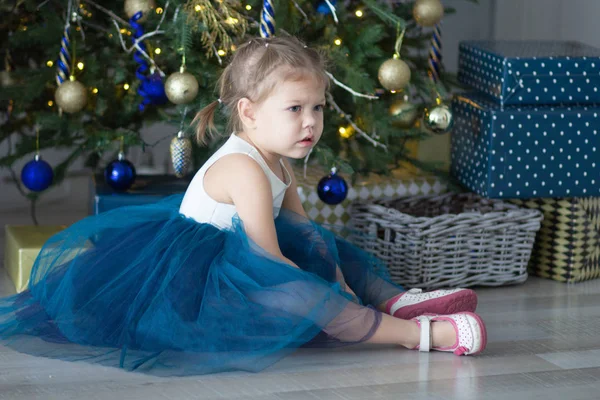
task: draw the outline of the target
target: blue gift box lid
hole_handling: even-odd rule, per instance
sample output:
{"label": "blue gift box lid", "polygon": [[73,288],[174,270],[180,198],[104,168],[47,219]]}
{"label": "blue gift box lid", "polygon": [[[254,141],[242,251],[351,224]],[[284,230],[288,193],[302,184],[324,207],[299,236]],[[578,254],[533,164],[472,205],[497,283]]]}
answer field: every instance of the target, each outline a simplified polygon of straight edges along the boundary
{"label": "blue gift box lid", "polygon": [[105,181],[103,175],[93,175],[90,184],[90,193],[91,201],[89,214],[96,214],[113,209],[118,207],[130,205],[141,205],[156,202],[166,197],[171,195],[184,193],[194,175],[189,175],[183,178],[177,178],[172,175],[138,175],[132,187],[126,191],[122,192],[116,191],[109,186]]}
{"label": "blue gift box lid", "polygon": [[576,41],[462,41],[459,47],[459,81],[489,96],[502,105],[521,104],[547,104],[600,103],[600,49]]}

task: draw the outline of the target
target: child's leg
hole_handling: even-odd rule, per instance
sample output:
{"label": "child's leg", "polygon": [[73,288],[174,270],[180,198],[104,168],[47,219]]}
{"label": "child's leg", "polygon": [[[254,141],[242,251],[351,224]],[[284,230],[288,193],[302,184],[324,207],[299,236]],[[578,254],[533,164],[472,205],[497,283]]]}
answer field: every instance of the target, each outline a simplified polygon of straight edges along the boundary
{"label": "child's leg", "polygon": [[426,313],[445,314],[453,314],[459,312],[474,312],[477,305],[477,296],[472,290],[466,289],[438,290],[424,293],[419,289],[412,289],[407,292],[400,286],[392,283],[386,268],[379,260],[372,256],[342,240],[338,239],[336,243],[341,258],[338,275],[343,275],[340,281],[345,281],[348,285],[364,303],[374,306],[381,311],[402,319],[409,319]]}
{"label": "child's leg", "polygon": [[[323,330],[332,342],[355,343],[368,342],[372,343],[401,345],[408,348],[413,348],[419,344],[420,331],[415,321],[397,319],[372,308],[359,305],[350,301],[326,285],[308,281],[294,281],[286,283],[265,291],[256,292],[250,299],[280,312],[288,313],[292,317],[299,317],[299,321],[309,319]],[[451,324],[446,321],[432,323],[433,343],[437,346],[451,346],[457,337]]]}

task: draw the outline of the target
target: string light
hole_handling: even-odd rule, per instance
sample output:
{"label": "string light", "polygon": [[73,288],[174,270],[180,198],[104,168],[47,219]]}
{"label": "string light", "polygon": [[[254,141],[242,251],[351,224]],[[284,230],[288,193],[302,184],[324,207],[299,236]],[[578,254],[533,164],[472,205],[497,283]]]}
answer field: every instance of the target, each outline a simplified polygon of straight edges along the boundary
{"label": "string light", "polygon": [[246,5],[245,9],[249,11],[253,8],[252,7],[251,5]]}
{"label": "string light", "polygon": [[362,18],[363,14],[362,10],[357,10],[355,13],[356,16],[360,18],[361,16]]}
{"label": "string light", "polygon": [[342,40],[338,38],[334,40],[334,43],[339,46],[342,44]]}
{"label": "string light", "polygon": [[345,139],[350,138],[353,134],[354,133],[352,128],[350,127],[340,127],[338,131],[340,136]]}
{"label": "string light", "polygon": [[47,102],[47,105],[50,107],[52,107],[54,103],[53,104],[53,100],[52,102],[51,100]]}
{"label": "string light", "polygon": [[158,55],[159,54],[161,54],[161,50],[160,48],[156,48],[154,51],[154,53]]}
{"label": "string light", "polygon": [[157,8],[156,9],[156,14],[160,14],[159,15],[163,13],[164,9],[163,11],[163,8],[159,7]]}
{"label": "string light", "polygon": [[198,12],[202,11],[202,6],[198,5],[196,5],[194,9],[195,9],[196,12]]}
{"label": "string light", "polygon": [[219,56],[224,56],[226,55],[226,51],[222,49],[219,49],[217,53],[218,53]]}
{"label": "string light", "polygon": [[84,64],[83,62],[79,62],[78,61],[77,66],[79,70],[83,70],[84,68]]}
{"label": "string light", "polygon": [[51,60],[47,61],[46,65],[49,67],[52,67],[53,66],[53,62],[54,61]]}
{"label": "string light", "polygon": [[93,88],[92,92],[95,94],[97,94],[99,90],[97,89],[99,88]]}
{"label": "string light", "polygon": [[126,82],[123,86],[124,90],[128,90],[130,87],[131,86],[127,83]]}

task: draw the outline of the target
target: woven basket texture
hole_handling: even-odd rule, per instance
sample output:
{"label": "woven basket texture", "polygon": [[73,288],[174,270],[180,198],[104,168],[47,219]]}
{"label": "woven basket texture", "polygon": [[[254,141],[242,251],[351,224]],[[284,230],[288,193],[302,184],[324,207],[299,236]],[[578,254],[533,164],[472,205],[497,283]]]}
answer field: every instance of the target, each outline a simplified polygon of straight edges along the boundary
{"label": "woven basket texture", "polygon": [[527,266],[530,258],[535,238],[543,217],[539,210],[524,208],[498,200],[485,199],[473,193],[446,193],[441,195],[411,196],[369,203],[353,202],[350,209],[351,227],[350,241],[384,261],[387,265],[393,281],[408,288],[434,289],[442,287],[497,286],[524,282],[528,276]]}

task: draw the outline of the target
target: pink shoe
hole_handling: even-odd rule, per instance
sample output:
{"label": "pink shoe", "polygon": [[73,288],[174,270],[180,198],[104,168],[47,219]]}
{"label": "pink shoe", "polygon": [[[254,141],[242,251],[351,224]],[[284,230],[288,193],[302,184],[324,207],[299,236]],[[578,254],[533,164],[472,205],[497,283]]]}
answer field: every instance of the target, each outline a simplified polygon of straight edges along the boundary
{"label": "pink shoe", "polygon": [[421,289],[414,288],[395,297],[389,300],[386,305],[386,312],[395,317],[403,319],[410,319],[426,313],[447,315],[465,311],[474,312],[477,305],[477,297],[474,291],[467,289],[435,290],[430,292],[423,293]]}
{"label": "pink shoe", "polygon": [[[478,315],[470,312],[465,312],[452,315],[439,316],[437,315],[422,315],[412,319],[417,322],[420,329],[420,345],[415,348],[421,351],[426,352],[433,350],[439,351],[452,352],[456,355],[474,355],[480,353],[485,349],[487,342],[487,333],[484,323]],[[431,328],[430,324],[435,321],[449,321],[454,327],[457,339],[455,345],[448,347],[432,347]]]}

